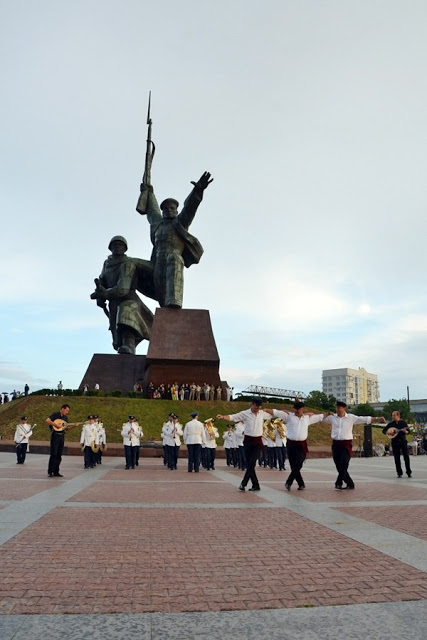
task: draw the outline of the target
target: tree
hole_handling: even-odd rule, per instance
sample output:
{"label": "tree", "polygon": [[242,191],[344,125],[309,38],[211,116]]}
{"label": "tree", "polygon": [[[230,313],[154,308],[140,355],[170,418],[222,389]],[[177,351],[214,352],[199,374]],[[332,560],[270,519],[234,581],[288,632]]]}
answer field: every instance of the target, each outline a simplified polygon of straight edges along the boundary
{"label": "tree", "polygon": [[384,406],[383,410],[383,414],[387,420],[391,420],[393,411],[399,411],[402,419],[408,422],[414,422],[415,419],[409,408],[408,401],[405,399],[398,400],[396,399],[390,399]]}
{"label": "tree", "polygon": [[311,407],[317,408],[322,410],[331,411],[335,411],[336,403],[336,398],[332,395],[327,395],[326,393],[316,390],[310,392],[305,401],[305,403]]}
{"label": "tree", "polygon": [[349,412],[356,415],[361,416],[378,416],[382,415],[382,414],[374,409],[370,403],[362,403],[358,405],[357,405],[350,410]]}

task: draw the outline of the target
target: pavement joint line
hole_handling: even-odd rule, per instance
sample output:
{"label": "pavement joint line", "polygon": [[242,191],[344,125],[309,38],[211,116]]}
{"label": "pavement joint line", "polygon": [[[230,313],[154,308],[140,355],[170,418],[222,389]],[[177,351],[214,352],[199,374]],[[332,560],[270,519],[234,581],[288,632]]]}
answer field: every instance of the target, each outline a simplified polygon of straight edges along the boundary
{"label": "pavement joint line", "polygon": [[[263,499],[270,501],[274,505],[288,509],[309,520],[315,522],[358,542],[422,571],[427,572],[427,542],[415,537],[339,511],[335,511],[333,507],[327,506],[323,503],[312,503],[302,498],[294,497],[291,492],[287,492],[264,486],[260,492]],[[239,487],[241,480],[226,471],[215,470],[215,475],[222,478],[234,486]],[[339,507],[345,507],[348,503],[342,503]]]}
{"label": "pavement joint line", "polygon": [[117,503],[101,502],[97,503],[93,502],[67,502],[59,506],[70,508],[74,507],[95,509],[100,507],[105,508],[133,508],[156,509],[190,509],[192,508],[199,509],[275,509],[279,508],[278,506],[269,502],[245,504],[239,503],[199,503],[195,502],[187,503],[162,503],[158,502],[152,503]]}

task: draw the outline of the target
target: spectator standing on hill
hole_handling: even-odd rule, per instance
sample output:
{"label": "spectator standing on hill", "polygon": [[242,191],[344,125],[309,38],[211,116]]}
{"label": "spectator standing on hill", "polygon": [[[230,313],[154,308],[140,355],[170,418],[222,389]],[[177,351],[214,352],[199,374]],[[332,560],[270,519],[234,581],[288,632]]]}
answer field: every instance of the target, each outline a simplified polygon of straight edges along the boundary
{"label": "spectator standing on hill", "polygon": [[28,384],[26,384],[24,388],[24,395],[27,396],[28,396],[29,390],[30,389]]}

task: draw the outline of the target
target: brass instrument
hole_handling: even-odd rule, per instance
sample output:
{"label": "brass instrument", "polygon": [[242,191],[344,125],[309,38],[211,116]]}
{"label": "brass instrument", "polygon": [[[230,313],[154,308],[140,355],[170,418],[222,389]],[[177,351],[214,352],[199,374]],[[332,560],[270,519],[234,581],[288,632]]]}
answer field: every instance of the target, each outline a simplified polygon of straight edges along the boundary
{"label": "brass instrument", "polygon": [[91,448],[94,454],[98,453],[99,449],[99,444],[98,444],[94,441],[92,441],[91,444]]}
{"label": "brass instrument", "polygon": [[286,430],[283,422],[281,418],[276,418],[273,422],[274,425],[279,435],[282,439],[286,438]]}
{"label": "brass instrument", "polygon": [[267,420],[264,422],[263,429],[263,437],[272,441],[275,442],[276,438],[276,437],[273,432],[274,431],[274,427],[271,421],[272,420]]}
{"label": "brass instrument", "polygon": [[209,437],[212,441],[216,439],[215,428],[213,424],[214,420],[215,419],[211,418],[207,420],[205,420],[205,426],[208,432]]}

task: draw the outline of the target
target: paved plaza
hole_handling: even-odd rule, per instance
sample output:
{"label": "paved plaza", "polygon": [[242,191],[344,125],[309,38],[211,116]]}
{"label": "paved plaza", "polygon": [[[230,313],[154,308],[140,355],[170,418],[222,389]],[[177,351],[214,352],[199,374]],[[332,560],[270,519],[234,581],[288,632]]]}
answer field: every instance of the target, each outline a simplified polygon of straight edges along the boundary
{"label": "paved plaza", "polygon": [[101,467],[84,471],[81,457],[64,457],[61,468],[64,478],[46,478],[47,456],[29,453],[25,465],[17,465],[13,453],[0,453],[0,640],[109,639],[117,638],[205,640],[214,638],[240,640],[256,638],[395,639],[421,640],[427,638],[427,456],[412,457],[413,477],[397,479],[392,458],[352,459],[350,470],[357,486],[354,491],[335,491],[334,484],[336,475],[332,459],[308,459],[303,469],[306,491],[284,491],[285,471],[259,469],[262,490],[258,493],[237,491],[243,474],[218,460],[215,471],[188,474],[185,460],[180,460],[177,472],[165,469],[161,459],[142,459],[138,469],[125,471],[123,458],[105,458]]}

